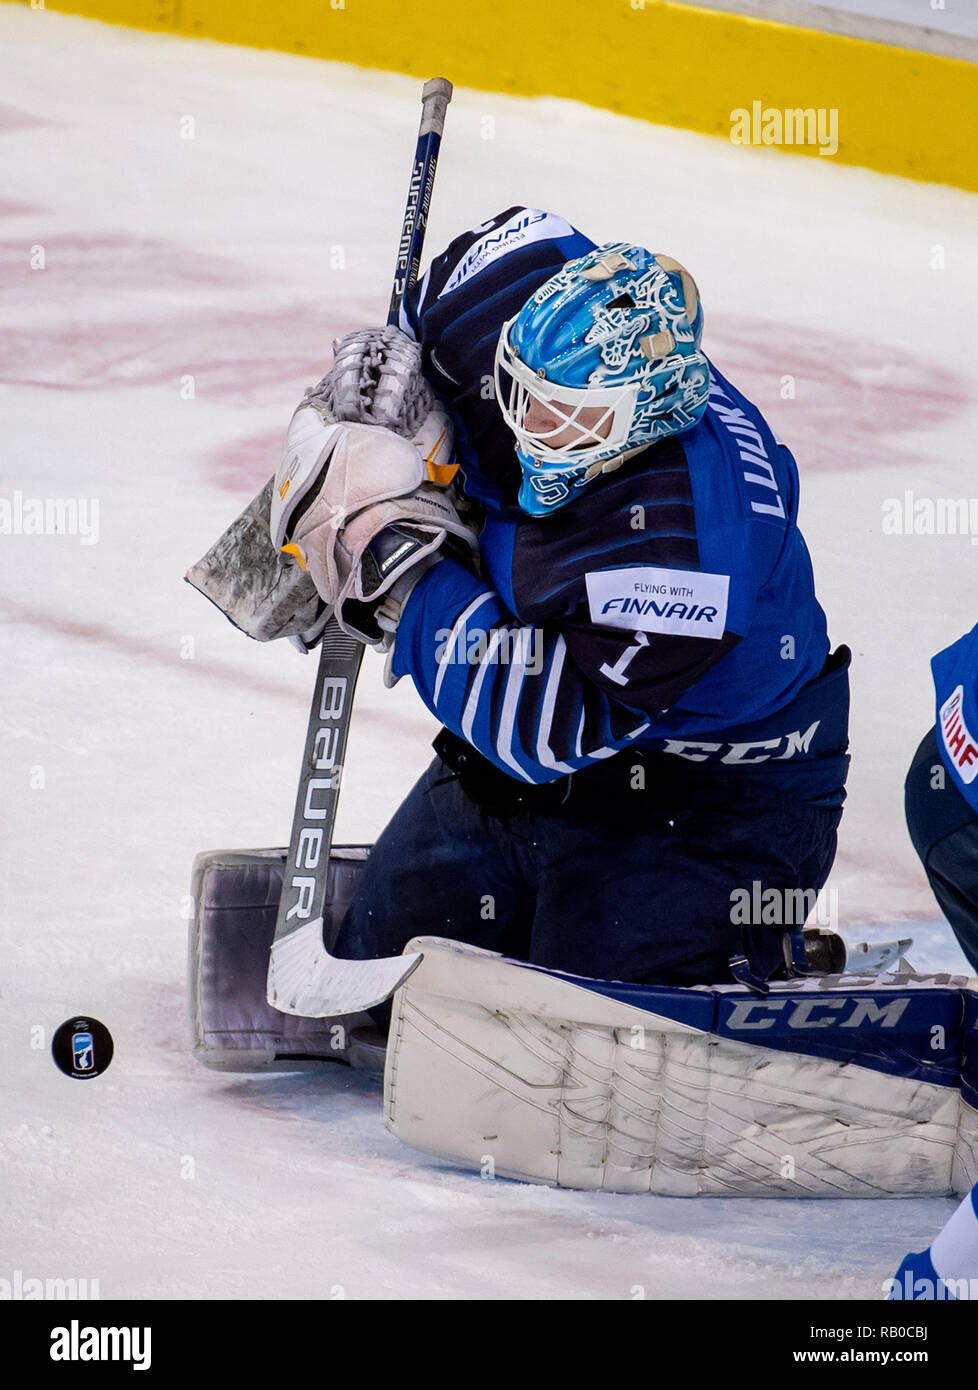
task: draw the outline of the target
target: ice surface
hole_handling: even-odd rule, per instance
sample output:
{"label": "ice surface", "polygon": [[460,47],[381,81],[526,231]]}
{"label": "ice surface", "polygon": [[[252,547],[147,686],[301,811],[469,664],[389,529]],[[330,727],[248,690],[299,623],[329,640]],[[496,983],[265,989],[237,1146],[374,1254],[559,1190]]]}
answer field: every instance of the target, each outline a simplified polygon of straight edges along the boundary
{"label": "ice surface", "polygon": [[[0,1276],[99,1278],[102,1297],[353,1296],[630,1298],[638,1285],[651,1297],[874,1297],[907,1249],[926,1245],[953,1202],[843,1203],[666,1200],[577,1194],[483,1180],[407,1150],[383,1130],[377,1084],[340,1068],[321,1076],[232,1079],[192,1062],[185,1019],[186,897],[193,854],[206,847],[279,845],[287,838],[314,667],[288,647],[249,643],[180,579],[271,472],[293,404],[328,364],[331,338],[384,317],[419,104],[416,81],[270,53],[118,30],[40,10],[0,5],[0,141],[6,173],[0,210],[2,496],[97,500],[98,544],[70,535],[0,536],[4,852],[0,864],[3,958],[0,1048]],[[760,403],[800,459],[803,521],[834,640],[854,648],[853,774],[833,888],[849,939],[916,934],[918,966],[962,969],[962,960],[934,905],[902,824],[902,776],[932,716],[928,658],[974,623],[976,550],[968,536],[883,536],[886,497],[970,497],[978,416],[976,199],[962,193],[654,127],[569,102],[519,100],[459,90],[450,110],[428,247],[521,200],[560,211],[598,240],[632,238],[682,258],[699,280],[706,307],[706,344],[719,366]],[[337,840],[372,839],[427,760],[434,726],[407,683],[385,691],[378,658],[367,656],[354,721]],[[90,1011],[114,1033],[117,1055],[106,1076],[78,1085],[56,1071],[47,1050],[53,1028],[78,1010]]]}

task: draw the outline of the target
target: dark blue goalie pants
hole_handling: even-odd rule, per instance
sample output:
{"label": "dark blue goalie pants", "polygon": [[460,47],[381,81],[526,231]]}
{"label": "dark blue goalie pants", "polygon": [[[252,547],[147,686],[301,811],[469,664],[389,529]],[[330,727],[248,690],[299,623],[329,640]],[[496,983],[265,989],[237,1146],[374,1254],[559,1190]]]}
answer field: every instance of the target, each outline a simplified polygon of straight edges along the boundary
{"label": "dark blue goalie pants", "polygon": [[434,935],[452,938],[555,969],[598,978],[685,986],[730,981],[730,957],[745,953],[756,973],[766,979],[783,963],[785,927],[776,912],[746,924],[733,899],[774,889],[819,891],[833,864],[847,759],[840,756],[836,805],[814,805],[803,799],[786,770],[715,767],[671,755],[628,752],[574,775],[570,788],[554,783],[532,804],[494,806],[491,792],[476,802],[441,758],[431,764],[378,840],[332,950],[341,957],[361,959],[398,954],[413,935]]}
{"label": "dark blue goalie pants", "polygon": [[973,969],[978,973],[978,816],[958,790],[943,763],[937,746],[936,729],[932,727],[919,746],[905,781],[905,806],[908,829],[938,904],[951,926],[965,955]]}

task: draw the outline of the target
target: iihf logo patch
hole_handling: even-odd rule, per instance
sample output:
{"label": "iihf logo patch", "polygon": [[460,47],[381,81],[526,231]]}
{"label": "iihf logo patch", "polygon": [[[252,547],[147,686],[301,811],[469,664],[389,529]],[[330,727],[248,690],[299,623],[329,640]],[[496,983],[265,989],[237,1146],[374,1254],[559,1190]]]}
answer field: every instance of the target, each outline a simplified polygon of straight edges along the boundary
{"label": "iihf logo patch", "polygon": [[944,748],[955,770],[965,784],[970,784],[978,774],[978,743],[966,724],[963,715],[963,686],[959,684],[942,706],[939,717]]}

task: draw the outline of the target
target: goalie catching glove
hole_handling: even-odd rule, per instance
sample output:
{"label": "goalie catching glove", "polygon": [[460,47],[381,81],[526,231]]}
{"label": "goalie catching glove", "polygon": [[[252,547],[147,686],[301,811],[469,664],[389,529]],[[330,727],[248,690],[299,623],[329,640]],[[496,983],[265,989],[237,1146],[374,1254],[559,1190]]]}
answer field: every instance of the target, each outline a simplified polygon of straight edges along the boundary
{"label": "goalie catching glove", "polygon": [[333,610],[341,629],[371,646],[389,648],[402,607],[418,578],[438,560],[445,545],[473,563],[479,555],[475,531],[460,518],[447,489],[429,481],[440,458],[451,458],[451,427],[447,415],[437,404],[429,411],[413,441],[378,425],[336,421],[324,399],[312,396],[294,413],[272,493],[270,528],[273,545],[307,570],[324,602]]}

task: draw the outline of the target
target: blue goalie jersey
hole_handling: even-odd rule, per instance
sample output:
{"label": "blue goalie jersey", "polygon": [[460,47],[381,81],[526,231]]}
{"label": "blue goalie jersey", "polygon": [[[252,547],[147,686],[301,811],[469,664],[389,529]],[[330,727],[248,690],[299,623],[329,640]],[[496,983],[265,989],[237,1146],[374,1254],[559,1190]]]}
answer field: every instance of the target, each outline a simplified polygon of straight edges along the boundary
{"label": "blue goalie jersey", "polygon": [[425,373],[455,419],[462,490],[484,506],[481,576],[446,558],[419,580],[401,618],[393,661],[394,675],[411,675],[424,702],[442,723],[515,779],[549,782],[633,746],[733,765],[809,766],[826,759],[826,785],[805,787],[814,800],[840,781],[837,758],[846,747],[847,682],[815,682],[826,666],[829,650],[825,616],[815,596],[810,556],[797,525],[798,481],[795,462],[756,409],[711,363],[710,406],[696,427],[644,449],[547,518],[530,518],[515,505],[521,476],[512,435],[494,399],[493,361],[501,326],[569,259],[585,254],[594,244],[560,217],[533,209],[513,208],[454,240],[405,300],[400,326],[420,342]]}

